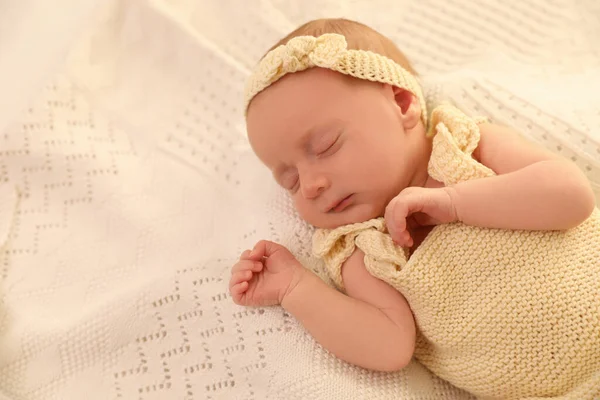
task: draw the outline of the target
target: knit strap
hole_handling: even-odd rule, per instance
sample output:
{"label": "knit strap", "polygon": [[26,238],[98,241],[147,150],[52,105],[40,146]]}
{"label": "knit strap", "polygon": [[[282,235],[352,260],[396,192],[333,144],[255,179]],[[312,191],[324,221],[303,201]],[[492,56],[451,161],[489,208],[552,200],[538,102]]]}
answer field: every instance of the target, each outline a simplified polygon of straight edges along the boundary
{"label": "knit strap", "polygon": [[482,164],[473,159],[472,154],[479,144],[480,134],[478,123],[485,122],[485,119],[479,118],[475,119],[467,116],[454,106],[447,104],[443,104],[433,109],[428,136],[433,136],[432,152],[428,167],[428,171],[430,176],[448,186],[463,181],[496,175],[493,171]]}
{"label": "knit strap", "polygon": [[341,272],[342,265],[352,254],[357,247],[365,253],[365,266],[372,275],[381,279],[392,271],[398,271],[406,264],[407,256],[405,251],[394,244],[390,236],[385,230],[384,218],[377,218],[365,222],[342,226],[333,230],[323,229],[317,229],[313,237],[313,253],[324,261],[327,273],[339,290],[344,291],[344,287]]}

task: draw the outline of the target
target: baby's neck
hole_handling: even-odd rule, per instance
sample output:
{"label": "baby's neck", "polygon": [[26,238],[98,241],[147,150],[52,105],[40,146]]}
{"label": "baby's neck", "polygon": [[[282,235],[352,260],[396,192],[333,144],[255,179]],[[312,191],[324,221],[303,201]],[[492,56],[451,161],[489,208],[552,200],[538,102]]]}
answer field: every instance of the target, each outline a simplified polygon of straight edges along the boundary
{"label": "baby's neck", "polygon": [[411,182],[410,186],[416,186],[428,188],[437,188],[444,187],[443,183],[436,180],[429,176],[428,170],[429,160],[431,156],[432,144],[430,140],[426,140],[422,149],[422,158],[419,164]]}
{"label": "baby's neck", "polygon": [[440,188],[445,186],[443,182],[440,182],[434,179],[427,174],[427,178],[425,183],[423,186],[423,187],[428,188]]}

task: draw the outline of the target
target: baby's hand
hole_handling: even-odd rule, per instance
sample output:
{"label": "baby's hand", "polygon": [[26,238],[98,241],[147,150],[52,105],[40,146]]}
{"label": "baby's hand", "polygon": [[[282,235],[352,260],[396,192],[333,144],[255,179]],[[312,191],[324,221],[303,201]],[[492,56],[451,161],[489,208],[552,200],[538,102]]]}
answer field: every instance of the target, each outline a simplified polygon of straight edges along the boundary
{"label": "baby's hand", "polygon": [[409,231],[419,226],[434,225],[449,223],[457,221],[457,215],[455,207],[453,190],[451,187],[435,188],[409,187],[405,189],[390,202],[386,208],[385,215],[385,221],[389,232],[395,243],[403,247],[413,247],[413,239]]}
{"label": "baby's hand", "polygon": [[284,247],[273,242],[261,241],[254,246],[253,251],[247,250],[242,253],[240,260],[233,267],[229,287],[230,294],[236,304],[248,306],[265,306],[281,304],[284,298],[299,281],[301,277],[306,271],[293,255]]}

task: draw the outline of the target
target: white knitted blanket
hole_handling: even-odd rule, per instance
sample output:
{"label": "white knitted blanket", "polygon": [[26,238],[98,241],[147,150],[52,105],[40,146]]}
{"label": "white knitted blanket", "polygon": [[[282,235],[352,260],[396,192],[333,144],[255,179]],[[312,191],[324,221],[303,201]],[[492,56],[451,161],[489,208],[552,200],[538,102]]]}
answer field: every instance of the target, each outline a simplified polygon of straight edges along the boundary
{"label": "white knitted blanket", "polygon": [[343,16],[363,21],[391,37],[414,63],[423,78],[429,102],[450,99],[467,113],[490,116],[493,121],[516,127],[528,137],[573,160],[587,174],[600,196],[600,51],[596,42],[600,34],[600,7],[595,0],[468,1],[456,0],[283,1],[193,0],[63,0],[60,7],[45,0],[16,0],[0,4],[0,399],[118,399],[466,399],[470,397],[436,378],[415,362],[397,374],[374,373],[342,363],[318,346],[296,321],[279,307],[252,309],[234,305],[226,292],[230,266],[241,251],[263,238],[286,244],[309,268],[318,269],[310,254],[310,228],[297,218],[287,198],[253,156],[245,140],[241,108],[243,83],[253,64],[273,42],[310,17]]}

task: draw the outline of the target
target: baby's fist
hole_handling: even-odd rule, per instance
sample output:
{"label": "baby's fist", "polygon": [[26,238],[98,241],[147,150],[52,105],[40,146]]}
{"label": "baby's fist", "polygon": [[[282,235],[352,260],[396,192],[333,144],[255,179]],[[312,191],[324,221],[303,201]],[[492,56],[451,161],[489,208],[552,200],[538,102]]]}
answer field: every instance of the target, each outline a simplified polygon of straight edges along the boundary
{"label": "baby's fist", "polygon": [[229,284],[229,291],[235,303],[248,306],[266,306],[280,304],[287,294],[298,282],[305,270],[288,249],[276,243],[268,241],[259,241],[253,249],[244,251],[239,260],[233,267]]}
{"label": "baby's fist", "polygon": [[418,226],[435,225],[449,223],[457,221],[457,214],[455,204],[455,193],[451,187],[433,188],[409,187],[405,189],[390,202],[386,208],[385,215],[385,221],[389,232],[394,242],[403,247],[412,247],[414,243],[410,233],[410,228],[414,228]]}

